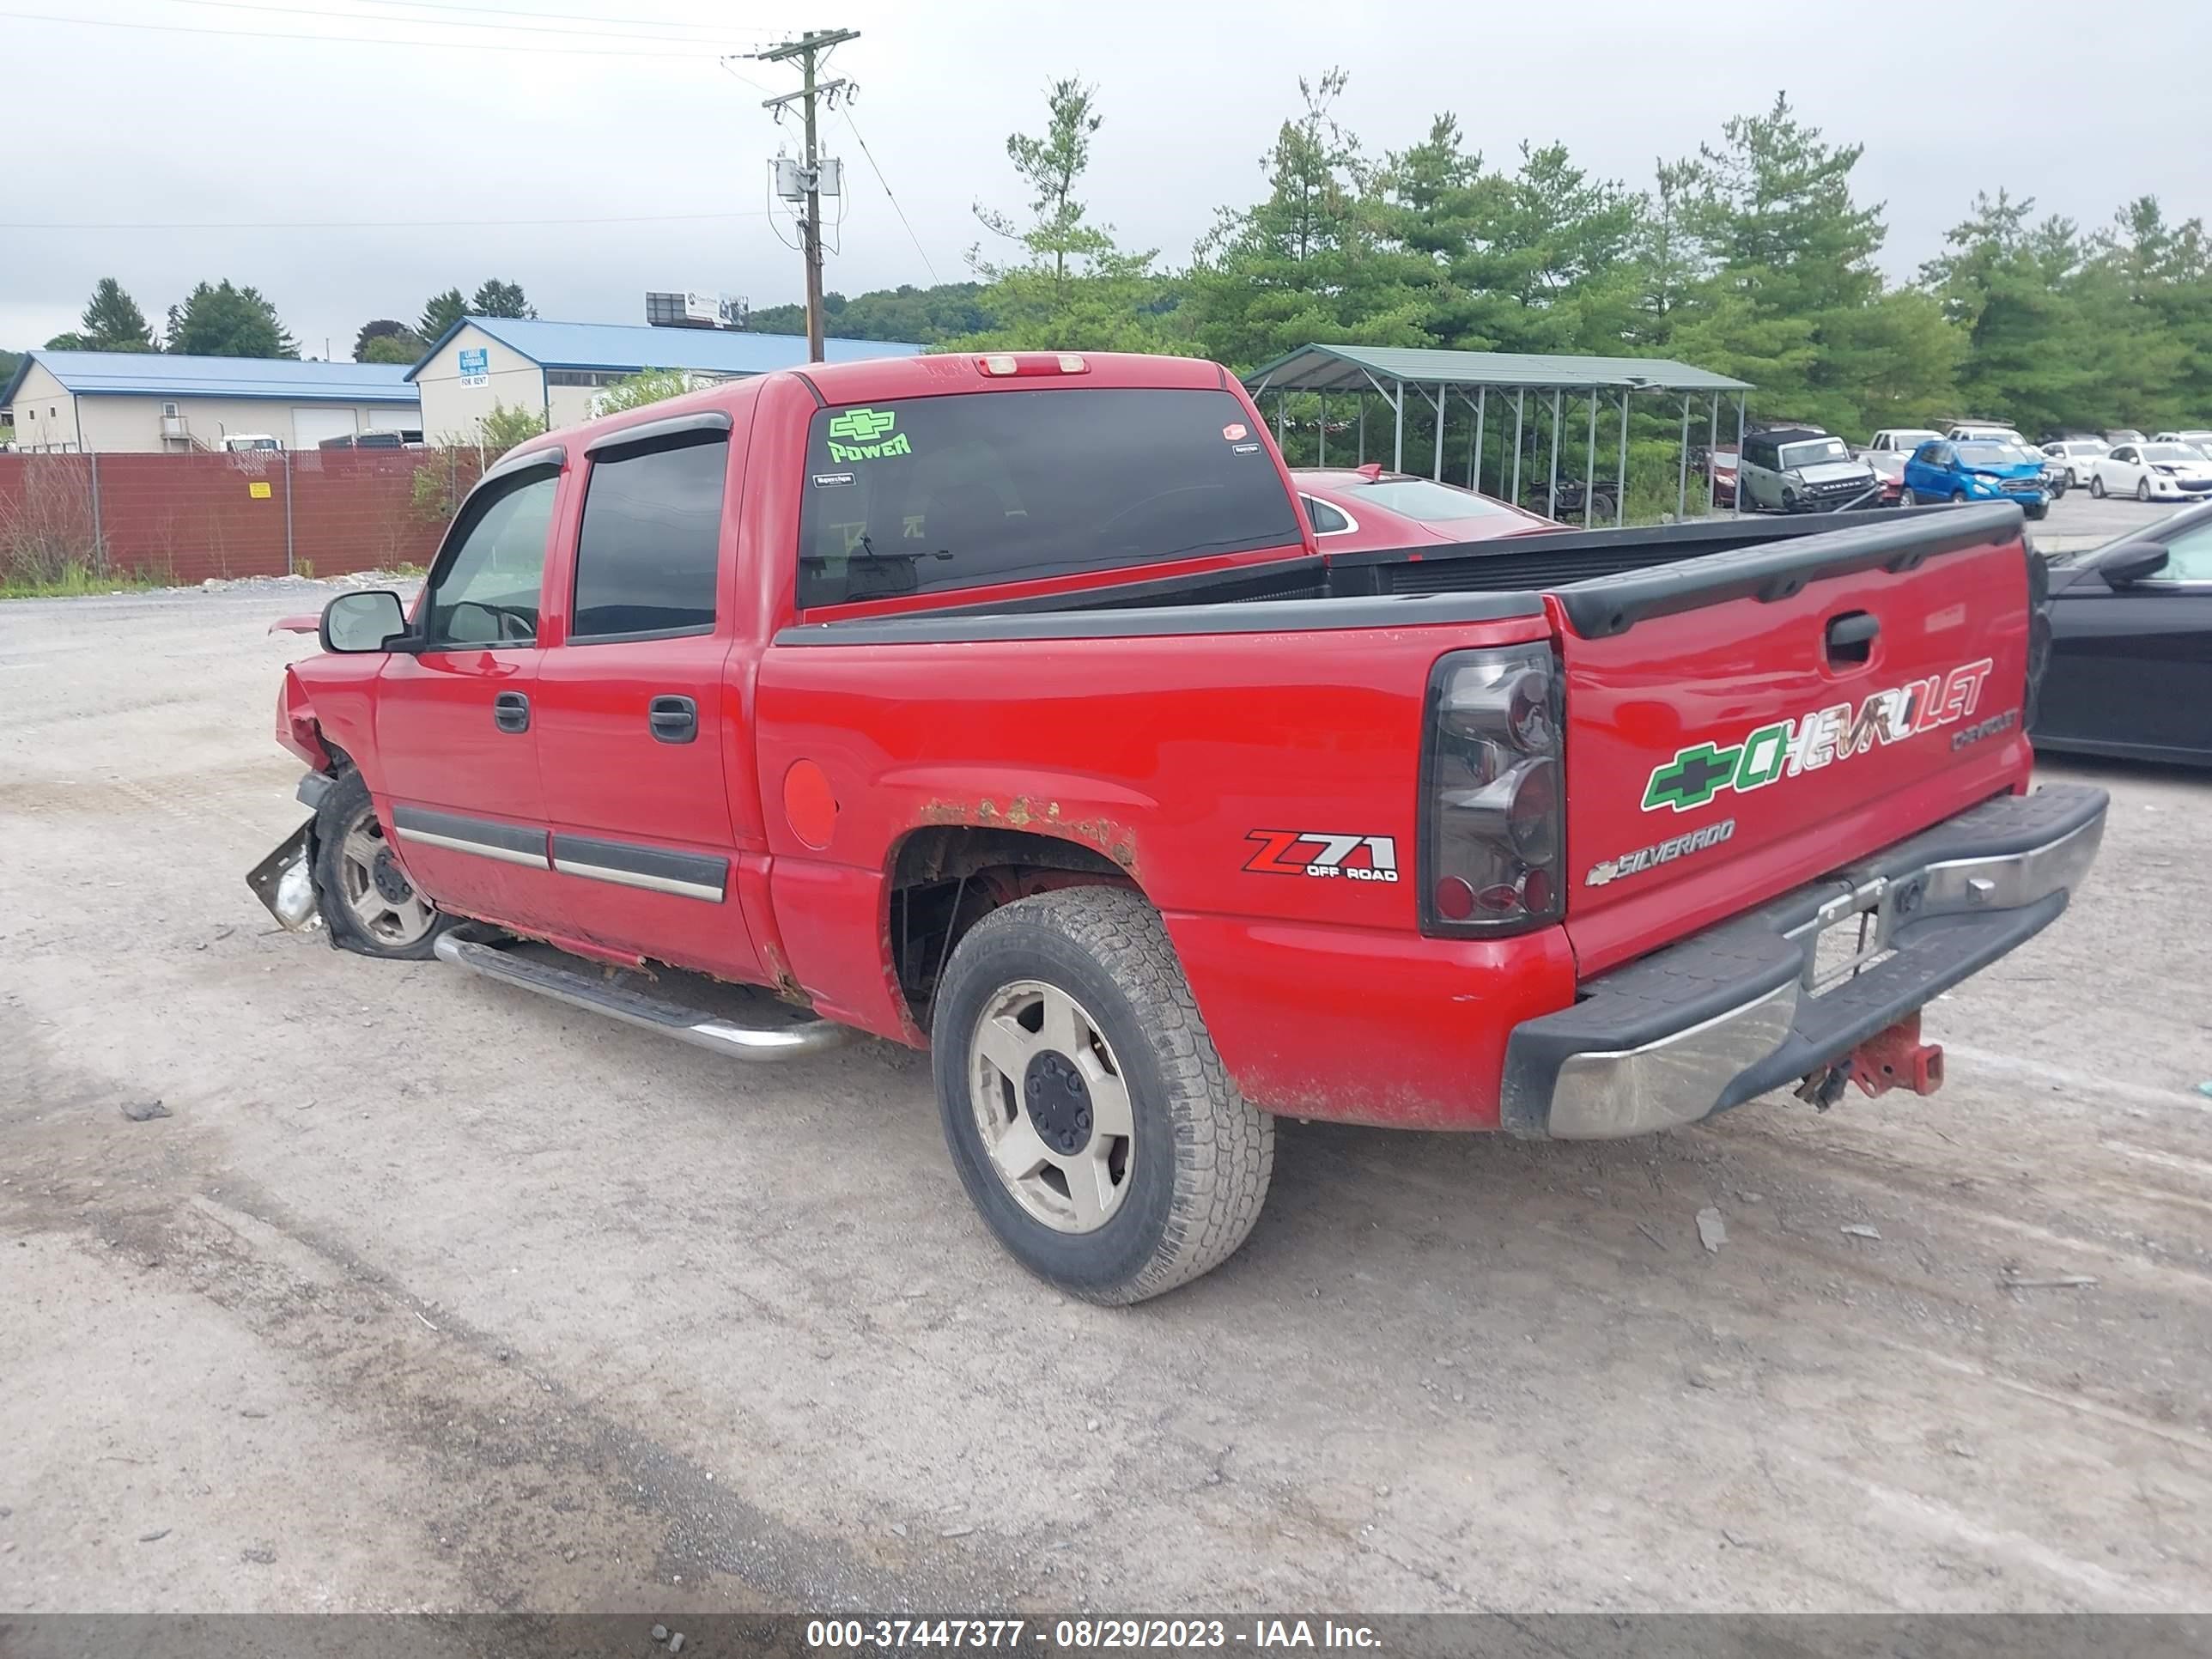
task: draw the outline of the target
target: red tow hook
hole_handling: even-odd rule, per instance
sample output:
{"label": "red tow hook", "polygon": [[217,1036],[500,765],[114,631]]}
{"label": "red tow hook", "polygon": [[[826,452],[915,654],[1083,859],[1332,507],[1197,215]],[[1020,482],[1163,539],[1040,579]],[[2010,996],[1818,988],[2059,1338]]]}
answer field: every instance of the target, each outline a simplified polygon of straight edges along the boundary
{"label": "red tow hook", "polygon": [[1917,1011],[1853,1049],[1848,1063],[1850,1079],[1869,1097],[1879,1097],[1893,1088],[1905,1087],[1923,1097],[1933,1093],[1942,1085],[1944,1057],[1941,1045],[1921,1042],[1920,1013]]}

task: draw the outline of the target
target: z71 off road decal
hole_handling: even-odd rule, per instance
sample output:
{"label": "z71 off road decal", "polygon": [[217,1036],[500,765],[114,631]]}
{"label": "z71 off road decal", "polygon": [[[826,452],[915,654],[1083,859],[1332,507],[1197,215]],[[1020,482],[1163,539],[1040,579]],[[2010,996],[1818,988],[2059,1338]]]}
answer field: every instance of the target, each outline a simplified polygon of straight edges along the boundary
{"label": "z71 off road decal", "polygon": [[1709,741],[1682,749],[1650,775],[1642,803],[1643,810],[1685,811],[1705,805],[1723,790],[1744,793],[1955,723],[1973,714],[1993,662],[1986,658],[1929,678],[1875,692],[1856,706],[1838,704],[1756,728],[1733,744],[1721,746]]}
{"label": "z71 off road decal", "polygon": [[1255,830],[1244,838],[1259,846],[1243,867],[1249,872],[1395,883],[1400,879],[1393,837]]}

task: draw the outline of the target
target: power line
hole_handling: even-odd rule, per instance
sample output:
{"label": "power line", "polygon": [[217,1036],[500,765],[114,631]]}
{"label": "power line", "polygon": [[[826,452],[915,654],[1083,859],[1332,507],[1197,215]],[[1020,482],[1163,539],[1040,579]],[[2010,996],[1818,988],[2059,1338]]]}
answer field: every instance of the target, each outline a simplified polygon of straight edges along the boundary
{"label": "power line", "polygon": [[617,18],[602,15],[540,11],[499,7],[447,3],[442,0],[364,0],[364,3],[419,9],[489,15],[503,18],[528,17],[583,22],[634,23],[638,27],[707,32],[708,38],[725,38],[702,25],[670,21]]}
{"label": "power line", "polygon": [[632,224],[746,219],[772,216],[767,209],[730,212],[588,217],[356,222],[111,222],[0,223],[0,231],[56,231],[103,232],[284,230],[312,231],[413,228],[481,228]]}
{"label": "power line", "polygon": [[654,52],[581,46],[572,47],[520,46],[498,42],[472,42],[451,39],[425,40],[390,37],[283,33],[260,30],[222,29],[0,10],[0,17],[68,25],[237,39],[259,39],[325,44],[362,44],[454,51],[495,52],[521,55],[564,55],[616,58],[697,60],[712,49],[703,42],[695,50]]}
{"label": "power line", "polygon": [[852,117],[848,106],[842,113],[890,202],[928,270],[933,284],[942,283],[933,265],[878,163]]}
{"label": "power line", "polygon": [[[589,28],[556,28],[546,25],[520,22],[503,24],[434,18],[391,19],[395,23],[493,33],[504,27],[574,39],[603,38],[654,41],[673,46],[680,43],[671,38],[638,34],[635,31],[616,31]],[[268,3],[256,3],[254,0],[173,0],[173,3],[228,10],[281,14],[289,17],[311,17],[376,25],[386,20],[355,11],[333,11]],[[700,46],[733,44],[728,33],[702,37]],[[447,45],[460,44],[451,40],[441,42]]]}

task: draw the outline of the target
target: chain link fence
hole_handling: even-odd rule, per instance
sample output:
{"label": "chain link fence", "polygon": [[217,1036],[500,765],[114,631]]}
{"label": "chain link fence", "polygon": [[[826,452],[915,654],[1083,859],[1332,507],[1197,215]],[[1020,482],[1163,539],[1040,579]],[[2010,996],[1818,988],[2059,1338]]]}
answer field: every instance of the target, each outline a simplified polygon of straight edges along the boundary
{"label": "chain link fence", "polygon": [[0,454],[0,587],[135,580],[187,584],[206,580],[293,574],[323,577],[428,562],[452,512],[483,471],[483,453],[474,448],[223,453],[220,453]]}

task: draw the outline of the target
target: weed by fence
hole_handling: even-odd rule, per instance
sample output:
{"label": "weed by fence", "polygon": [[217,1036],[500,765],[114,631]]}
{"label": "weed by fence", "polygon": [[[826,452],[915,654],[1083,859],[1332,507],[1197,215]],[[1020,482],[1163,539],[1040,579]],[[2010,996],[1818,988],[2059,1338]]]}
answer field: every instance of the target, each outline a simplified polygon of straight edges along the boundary
{"label": "weed by fence", "polygon": [[483,470],[478,453],[472,449],[260,452],[176,454],[0,455],[0,587],[67,588],[125,579],[179,582],[306,571],[323,576],[429,562],[451,510]]}

